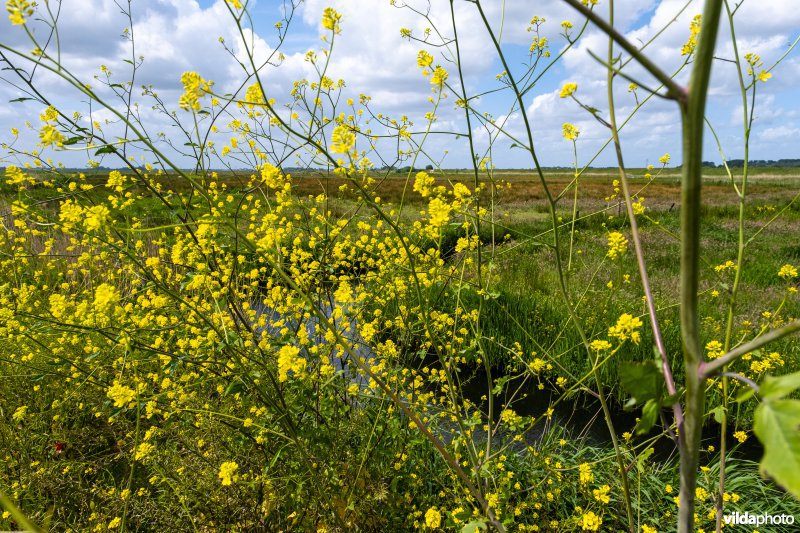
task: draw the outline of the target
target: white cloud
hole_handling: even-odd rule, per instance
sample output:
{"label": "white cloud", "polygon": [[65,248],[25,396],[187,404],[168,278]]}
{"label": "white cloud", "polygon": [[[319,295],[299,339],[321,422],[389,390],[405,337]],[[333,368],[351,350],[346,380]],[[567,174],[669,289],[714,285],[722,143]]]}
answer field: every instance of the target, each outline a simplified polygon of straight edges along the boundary
{"label": "white cloud", "polygon": [[[327,75],[346,80],[345,95],[370,94],[374,110],[395,116],[408,115],[420,127],[422,114],[430,110],[430,85],[416,65],[416,53],[424,47],[451,73],[448,82],[460,91],[452,43],[435,46],[441,39],[433,30],[426,45],[400,38],[400,27],[412,28],[414,35],[424,39],[426,28],[437,28],[446,42],[454,35],[448,1],[407,0],[410,6],[429,17],[376,0],[305,0],[295,18],[286,43],[286,56],[279,69],[268,65],[261,74],[269,96],[286,103],[294,80],[316,77],[312,65],[305,60],[305,51],[322,49],[321,11],[332,4],[343,14],[342,33],[337,36]],[[244,62],[243,41],[222,0],[200,4],[195,0],[141,0],[133,3],[136,54],[145,56],[135,84],[151,84],[167,105],[175,107],[181,91],[180,73],[191,69],[216,82],[216,90],[234,92],[246,79],[238,61]],[[548,157],[544,164],[568,164],[572,149],[561,137],[561,125],[566,121],[581,127],[580,152],[587,155],[607,141],[607,130],[572,101],[558,98],[558,88],[565,81],[578,81],[580,100],[606,116],[606,70],[587,53],[591,51],[604,58],[608,39],[590,25],[579,42],[524,100],[538,149]],[[81,79],[91,80],[103,63],[122,81],[128,75],[130,50],[120,34],[129,23],[112,0],[64,1],[60,20],[62,61]],[[700,1],[693,2],[676,18],[686,0],[618,0],[616,23],[633,43],[643,44],[659,33],[646,51],[666,72],[672,72],[684,61],[678,51],[688,36],[689,21],[701,8]],[[506,50],[511,70],[519,77],[523,71],[532,34],[526,30],[533,15],[548,19],[541,29],[555,55],[565,46],[559,22],[570,19],[578,30],[582,19],[562,1],[533,4],[524,0],[483,1],[488,22]],[[780,57],[800,23],[800,15],[792,0],[775,0],[760,3],[744,2],[736,15],[740,51],[760,53],[766,68]],[[456,1],[456,17],[465,83],[470,96],[502,86],[494,77],[502,68],[475,4]],[[666,151],[678,153],[679,118],[675,104],[655,98],[633,117],[621,134],[631,163],[641,163]],[[780,138],[798,126],[796,86],[800,81],[800,59],[791,54],[767,84],[760,84],[756,124],[764,129],[758,141]],[[740,142],[738,78],[733,64],[719,60],[714,69],[709,115],[725,141]],[[243,31],[258,64],[275,55],[278,34],[271,24],[279,19],[282,2],[263,0],[253,5],[258,14],[257,22],[266,19],[272,22]],[[525,139],[520,109],[507,90],[470,101],[479,112],[491,112],[515,136]],[[450,165],[467,166],[470,158],[463,139],[433,135],[428,148],[434,157],[448,150]],[[441,105],[434,131],[466,131],[462,110],[455,107],[453,95]],[[38,82],[45,91],[58,94],[68,109],[86,109],[53,75],[42,75]],[[530,165],[520,150],[499,150],[512,142],[501,137],[494,150],[498,165]],[[634,108],[633,96],[627,92],[627,80],[616,78],[617,116],[621,122]],[[4,19],[0,23],[0,39],[19,46],[21,33]],[[730,33],[723,19],[717,56],[731,58]],[[490,134],[475,119],[472,126],[480,149],[485,149]],[[654,80],[632,62],[624,70],[648,85]],[[148,114],[156,130],[169,132],[169,124],[162,115]],[[0,129],[20,122],[19,117],[0,112]],[[22,96],[17,90],[0,85],[0,97],[8,99]],[[38,112],[36,106],[19,106],[20,116]],[[234,53],[233,58],[217,41],[221,36]],[[677,81],[685,83],[689,72],[686,68]],[[106,98],[111,93],[92,83]],[[43,27],[37,26],[36,36],[44,36]],[[595,8],[606,17],[606,5]],[[602,158],[603,163],[613,162],[611,154]],[[150,104],[140,96],[143,111]]]}

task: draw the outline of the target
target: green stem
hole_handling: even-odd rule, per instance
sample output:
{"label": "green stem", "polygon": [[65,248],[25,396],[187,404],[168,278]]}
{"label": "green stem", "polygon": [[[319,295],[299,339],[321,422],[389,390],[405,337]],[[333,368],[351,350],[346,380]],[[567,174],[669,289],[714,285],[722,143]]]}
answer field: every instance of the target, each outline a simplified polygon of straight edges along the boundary
{"label": "green stem", "polygon": [[683,151],[681,209],[681,245],[680,318],[684,357],[686,394],[683,424],[679,428],[680,458],[680,486],[678,528],[678,533],[688,533],[694,530],[695,493],[700,454],[701,436],[705,402],[705,389],[701,368],[703,357],[699,328],[698,303],[700,244],[700,221],[704,119],[707,96],[723,0],[706,0],[687,98],[681,106],[683,129]]}

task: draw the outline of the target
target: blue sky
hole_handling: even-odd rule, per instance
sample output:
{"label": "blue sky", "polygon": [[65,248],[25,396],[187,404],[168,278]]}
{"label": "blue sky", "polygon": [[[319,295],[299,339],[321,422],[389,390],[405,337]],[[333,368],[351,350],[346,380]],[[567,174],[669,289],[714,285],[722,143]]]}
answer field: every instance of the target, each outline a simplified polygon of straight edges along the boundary
{"label": "blue sky", "polygon": [[[306,0],[298,5],[283,51],[287,58],[279,68],[264,71],[268,93],[280,103],[288,102],[293,81],[313,74],[303,58],[306,51],[322,49],[320,20],[324,7],[332,6],[342,13],[342,32],[337,38],[330,69],[331,77],[346,80],[345,96],[372,95],[371,109],[395,117],[407,115],[420,127],[429,109],[430,85],[415,64],[418,50],[430,50],[456,83],[455,69],[444,49],[400,38],[400,28],[407,27],[418,37],[432,24],[410,10],[390,6],[388,0]],[[135,85],[151,84],[168,107],[177,109],[182,71],[193,70],[215,81],[217,90],[234,90],[244,75],[219,44],[219,36],[237,52],[242,46],[222,0],[137,0],[132,3],[137,52],[145,57]],[[590,26],[575,46],[525,96],[524,103],[542,164],[549,166],[572,165],[572,145],[561,137],[561,124],[569,121],[581,129],[578,145],[579,163],[584,164],[597,155],[594,165],[609,165],[615,162],[611,150],[601,151],[609,132],[571,100],[557,97],[565,82],[578,82],[578,98],[607,116],[605,71],[588,53],[605,54],[607,40]],[[127,77],[129,49],[119,35],[128,23],[111,0],[63,0],[61,42],[63,63],[79,77],[91,82],[102,64],[108,66],[120,82]],[[800,134],[800,50],[793,50],[773,72],[773,78],[757,86],[754,129],[751,135],[751,159],[800,158],[796,140]],[[617,0],[617,23],[631,40],[640,43],[663,31],[647,50],[663,69],[670,72],[683,62],[679,50],[689,35],[689,21],[703,8],[700,0]],[[533,34],[526,30],[533,15],[547,19],[541,28],[553,57],[567,45],[559,23],[570,19],[577,30],[582,20],[562,1],[532,3],[525,0],[482,0],[486,15],[496,35],[502,30],[502,44],[513,73],[522,74]],[[745,1],[734,18],[740,52],[757,52],[768,69],[800,34],[800,15],[793,0]],[[666,151],[680,162],[679,117],[674,103],[655,98],[636,113],[621,134],[627,165],[639,166],[655,162]],[[718,44],[719,61],[715,64],[708,115],[728,158],[743,158],[743,132],[737,74],[733,65],[730,32],[725,21]],[[495,77],[502,69],[473,3],[456,0],[456,11],[467,90],[470,96],[500,87]],[[470,163],[467,141],[437,132],[466,132],[464,116],[452,96],[441,104],[425,153],[445,167],[466,167]],[[282,18],[284,0],[249,1],[256,55],[269,53],[278,44],[274,24]],[[511,134],[524,137],[522,116],[509,91],[472,101],[477,110],[503,122]],[[9,143],[11,127],[22,129],[20,143],[35,144],[35,133],[23,127],[27,119],[36,125],[42,105],[30,103],[0,107],[0,140]],[[40,75],[39,84],[62,108],[89,116],[88,105],[52,76]],[[530,157],[501,136],[492,148],[496,167],[531,167]],[[411,6],[428,7],[431,19],[447,37],[453,34],[448,0],[407,0]],[[153,131],[179,139],[166,116],[150,111],[150,101],[136,93],[142,115]],[[628,81],[615,82],[618,119],[623,120],[635,107],[634,95],[627,91]],[[0,41],[27,51],[30,47],[19,30],[4,19],[0,23]],[[62,151],[46,154],[70,166],[83,166],[88,154]],[[479,154],[484,156],[490,134],[472,122]],[[23,95],[9,84],[0,82],[0,99],[7,101]],[[721,157],[709,134],[705,158],[719,163]],[[649,84],[653,80],[633,65],[626,71]],[[595,9],[605,16],[608,4],[602,0]],[[684,69],[677,79],[685,84],[689,69]],[[103,111],[92,114],[95,120],[109,118]]]}

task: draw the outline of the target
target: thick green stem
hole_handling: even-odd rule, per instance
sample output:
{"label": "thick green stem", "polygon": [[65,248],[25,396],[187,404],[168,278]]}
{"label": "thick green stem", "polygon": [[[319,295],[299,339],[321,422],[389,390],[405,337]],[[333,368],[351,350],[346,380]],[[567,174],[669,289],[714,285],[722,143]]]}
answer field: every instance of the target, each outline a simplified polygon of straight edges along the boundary
{"label": "thick green stem", "polygon": [[700,220],[703,144],[704,115],[716,41],[723,0],[706,0],[686,103],[681,107],[683,126],[683,154],[681,208],[681,248],[680,319],[684,355],[686,398],[683,424],[679,428],[680,450],[680,500],[678,528],[679,533],[688,533],[694,530],[695,493],[705,404],[705,389],[701,369],[703,355],[699,329],[698,300],[700,244]]}

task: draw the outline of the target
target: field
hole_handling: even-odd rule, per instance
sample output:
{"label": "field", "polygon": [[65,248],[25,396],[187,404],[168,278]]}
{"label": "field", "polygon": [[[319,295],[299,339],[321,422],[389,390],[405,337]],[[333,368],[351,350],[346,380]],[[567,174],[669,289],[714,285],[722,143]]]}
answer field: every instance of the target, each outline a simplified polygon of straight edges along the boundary
{"label": "field", "polygon": [[[25,431],[24,449],[9,443],[5,474],[17,480],[10,487],[34,519],[55,524],[113,525],[118,515],[128,516],[130,529],[156,523],[178,529],[204,524],[230,524],[232,508],[238,528],[259,528],[291,513],[279,510],[304,508],[322,521],[326,513],[300,504],[316,477],[285,485],[278,472],[292,472],[296,467],[275,464],[284,447],[269,437],[270,418],[257,401],[239,405],[239,394],[260,385],[227,378],[217,363],[202,364],[210,345],[176,359],[161,347],[134,367],[136,375],[161,368],[167,378],[152,392],[154,400],[138,404],[153,421],[141,426],[125,401],[113,403],[92,391],[93,376],[119,372],[120,359],[108,359],[102,346],[122,333],[107,323],[86,350],[90,372],[56,346],[85,341],[72,336],[77,324],[56,326],[44,351],[32,349],[24,326],[3,349],[4,363],[15,369],[18,348],[38,353],[28,367],[34,386],[7,378],[1,408],[20,422],[3,428],[5,442],[20,442],[13,433]],[[475,271],[460,274],[459,288],[429,295],[431,306],[443,314],[459,308],[479,310],[479,349],[464,347],[458,374],[464,401],[495,420],[522,417],[494,437],[492,468],[513,471],[516,481],[553,477],[559,504],[548,503],[552,492],[509,492],[504,497],[520,514],[569,522],[572,505],[580,509],[584,483],[569,482],[571,468],[590,463],[596,487],[614,486],[611,438],[589,378],[596,369],[606,383],[620,383],[620,368],[652,359],[655,344],[646,327],[639,342],[624,343],[600,366],[588,358],[562,304],[557,271],[553,270],[552,229],[542,188],[529,171],[497,171],[485,184],[481,199],[490,208],[476,228],[485,280],[478,285]],[[413,438],[380,414],[386,404],[369,378],[348,365],[346,356],[340,367],[344,377],[355,371],[357,388],[345,387],[361,405],[331,403],[315,386],[300,395],[316,390],[318,416],[333,416],[321,442],[297,427],[310,452],[333,469],[330,488],[351,493],[336,512],[348,526],[377,531],[389,524],[419,524],[416,508],[426,501],[442,501],[436,485],[418,482],[435,474],[421,462],[403,460],[411,453],[432,456],[428,442]],[[577,197],[570,172],[549,170],[545,180],[561,198],[558,205],[567,286],[590,339],[604,339],[609,325],[625,312],[648,321],[635,259],[630,253],[613,260],[608,257],[608,233],[630,230],[611,171],[589,170],[579,177]],[[738,290],[735,335],[744,338],[765,327],[776,327],[798,315],[798,299],[786,297],[786,282],[776,275],[782,265],[800,261],[800,206],[794,201],[800,184],[800,171],[775,168],[752,181],[745,210],[744,234],[760,236],[749,247]],[[683,379],[677,309],[679,202],[679,181],[668,169],[647,180],[643,169],[630,172],[632,187],[646,209],[637,219],[663,333],[677,379]],[[732,271],[719,267],[737,256],[738,200],[719,172],[711,172],[704,182],[701,299],[704,345],[723,335]],[[636,437],[638,416],[623,406],[631,394],[613,385],[606,392],[616,430],[625,435],[626,452],[638,466],[638,507],[651,525],[669,521],[673,511],[657,511],[677,483],[675,447],[665,427],[655,427]],[[165,233],[206,209],[176,177],[160,176],[152,182],[168,202],[182,197],[187,210],[168,209],[151,190],[133,184],[126,190],[137,198],[113,223],[142,226],[133,248],[146,256],[166,256],[158,250],[175,250],[181,236]],[[800,507],[776,486],[759,481],[755,462],[763,451],[750,434],[754,403],[737,404],[725,427],[728,434],[745,432],[727,461],[731,498],[782,512],[800,512]],[[343,179],[304,171],[293,176],[289,212],[299,215],[315,205],[325,205],[327,220],[351,220],[376,228],[380,223]],[[424,219],[426,203],[413,189],[414,178],[388,173],[369,185],[384,211],[408,227]],[[427,333],[413,327],[380,329],[377,339],[398,342],[402,373],[423,377],[449,368],[426,345]],[[33,187],[27,192],[45,216],[56,219],[62,198],[52,196],[53,189],[68,191],[70,182],[83,184],[82,201],[90,206],[106,197],[106,172],[58,175],[52,187]],[[419,244],[444,261],[439,270],[452,277],[447,265],[464,265],[471,252],[455,251],[468,232],[455,221]],[[93,244],[53,234],[48,246],[45,234],[31,240],[32,252],[46,245],[53,260],[78,265]],[[757,381],[764,372],[800,367],[800,344],[789,336],[769,348],[781,357],[764,366],[742,365],[742,373]],[[86,284],[82,275],[43,273],[35,260],[15,267],[16,275],[47,284]],[[703,445],[710,469],[701,483],[712,491],[721,427],[709,417]],[[210,189],[244,200],[249,174],[220,173]],[[214,488],[220,462],[236,456],[236,493]],[[65,399],[49,385],[69,360],[78,385]],[[324,442],[335,435],[346,435],[354,450],[331,463]],[[374,305],[352,318],[363,336],[369,317],[390,313],[401,301]],[[436,185],[475,184],[468,172],[433,173]],[[168,344],[202,330],[195,317],[183,327],[174,321]],[[437,402],[438,380],[411,387],[425,402]],[[346,263],[369,286],[371,269],[362,258]],[[478,430],[464,446],[481,446],[492,439]],[[103,502],[90,517],[79,510],[98,498]],[[487,404],[486,390],[501,384],[503,393]],[[720,388],[709,386],[709,404],[721,402]],[[4,213],[15,197],[14,188],[4,188]],[[29,324],[40,329],[53,319],[41,315]],[[364,231],[348,225],[344,232],[355,240]],[[91,270],[115,267],[100,257]],[[526,448],[539,451],[530,460],[517,455]],[[189,469],[197,483],[187,484],[180,474]],[[260,508],[243,511],[254,496]],[[615,524],[614,513],[604,513],[605,523]],[[369,350],[367,359],[380,360],[383,355]],[[205,504],[199,495],[208,492],[215,495]],[[270,468],[257,467],[262,453]],[[443,422],[444,441],[453,428]],[[190,368],[205,367],[202,379]],[[413,402],[424,413],[434,407]],[[356,473],[350,468],[357,457],[361,465]],[[550,461],[567,466],[551,471]]]}

